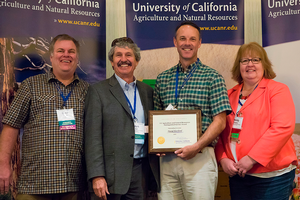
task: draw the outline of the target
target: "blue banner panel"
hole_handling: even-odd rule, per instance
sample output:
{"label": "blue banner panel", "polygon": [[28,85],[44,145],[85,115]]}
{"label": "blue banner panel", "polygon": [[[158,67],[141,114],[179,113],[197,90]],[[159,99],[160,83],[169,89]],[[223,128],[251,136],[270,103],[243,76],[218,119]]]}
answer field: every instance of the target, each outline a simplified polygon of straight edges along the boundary
{"label": "blue banner panel", "polygon": [[300,0],[262,0],[262,33],[263,45],[264,47],[277,44],[295,41],[300,40],[300,25],[299,27],[300,19]]}
{"label": "blue banner panel", "polygon": [[193,21],[198,25],[202,31],[202,43],[231,44],[243,45],[244,39],[244,0],[230,0],[201,1],[163,0],[151,0],[147,1],[133,0],[126,0],[126,12],[127,34],[130,37],[137,43],[142,50],[151,49],[170,47],[174,47],[172,40],[175,33],[175,29],[182,21]]}
{"label": "blue banner panel", "polygon": [[15,60],[15,76],[17,82],[21,82],[28,77],[34,75],[45,72],[50,69],[51,65],[49,58],[50,56],[48,51],[50,42],[52,38],[59,34],[66,33],[78,40],[81,46],[80,51],[80,62],[77,71],[80,77],[89,82],[92,83],[106,78],[106,59],[105,46],[106,42],[105,7],[105,0],[13,0],[2,0],[0,3],[0,38],[8,38],[12,39],[13,53]]}

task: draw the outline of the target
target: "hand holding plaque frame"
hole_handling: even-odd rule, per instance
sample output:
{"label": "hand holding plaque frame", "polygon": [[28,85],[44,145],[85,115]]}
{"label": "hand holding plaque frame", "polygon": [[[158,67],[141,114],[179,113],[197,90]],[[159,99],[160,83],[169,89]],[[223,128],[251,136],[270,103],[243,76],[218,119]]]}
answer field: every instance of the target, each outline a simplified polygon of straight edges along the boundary
{"label": "hand holding plaque frame", "polygon": [[160,153],[173,152],[185,146],[193,144],[197,142],[201,134],[201,110],[165,110],[163,111],[149,111],[149,146],[148,153]]}

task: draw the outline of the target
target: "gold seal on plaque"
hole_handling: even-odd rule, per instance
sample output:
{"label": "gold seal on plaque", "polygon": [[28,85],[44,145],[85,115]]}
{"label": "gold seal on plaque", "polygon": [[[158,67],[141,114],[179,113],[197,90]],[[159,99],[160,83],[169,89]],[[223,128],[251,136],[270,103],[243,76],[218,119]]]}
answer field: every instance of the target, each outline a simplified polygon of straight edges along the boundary
{"label": "gold seal on plaque", "polygon": [[159,137],[157,140],[157,141],[159,144],[163,144],[165,142],[165,138],[163,137]]}

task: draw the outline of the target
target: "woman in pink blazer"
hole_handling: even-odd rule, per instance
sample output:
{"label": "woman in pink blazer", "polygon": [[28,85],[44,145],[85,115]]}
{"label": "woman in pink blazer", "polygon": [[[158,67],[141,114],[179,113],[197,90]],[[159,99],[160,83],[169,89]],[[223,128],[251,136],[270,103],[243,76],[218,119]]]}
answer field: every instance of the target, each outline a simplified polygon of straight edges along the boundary
{"label": "woman in pink blazer", "polygon": [[294,130],[295,122],[295,109],[291,94],[288,87],[281,83],[272,80],[276,76],[265,51],[259,44],[253,42],[251,43],[242,45],[239,50],[232,71],[232,76],[239,84],[228,91],[229,98],[233,112],[227,116],[226,127],[222,133],[215,149],[217,160],[222,166],[223,170],[230,176],[229,180],[231,196],[232,200],[264,200],[268,199],[277,200],[288,200],[292,190],[297,160],[294,144],[291,138]]}

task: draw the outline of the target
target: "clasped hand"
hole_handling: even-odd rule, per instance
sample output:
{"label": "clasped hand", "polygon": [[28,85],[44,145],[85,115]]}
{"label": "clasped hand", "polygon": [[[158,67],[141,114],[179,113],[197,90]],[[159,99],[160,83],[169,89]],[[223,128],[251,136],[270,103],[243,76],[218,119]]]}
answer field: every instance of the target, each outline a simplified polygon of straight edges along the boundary
{"label": "clasped hand", "polygon": [[251,158],[247,155],[248,156],[245,156],[236,163],[232,160],[228,158],[223,158],[220,162],[225,173],[226,173],[231,177],[237,174],[241,177],[245,177],[245,175],[253,166],[256,162],[256,161]]}

